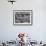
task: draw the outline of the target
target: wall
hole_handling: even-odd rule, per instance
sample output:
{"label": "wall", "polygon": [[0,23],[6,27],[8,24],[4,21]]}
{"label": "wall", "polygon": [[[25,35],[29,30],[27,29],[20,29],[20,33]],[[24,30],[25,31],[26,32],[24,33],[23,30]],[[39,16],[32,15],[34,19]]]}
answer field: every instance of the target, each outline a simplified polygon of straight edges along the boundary
{"label": "wall", "polygon": [[[10,2],[9,2],[6,0],[0,0],[0,40],[12,40],[10,39],[15,40],[15,38],[16,38],[18,33],[21,32],[25,32],[31,35],[31,38],[34,40],[38,40],[36,41],[44,40],[42,41],[46,40],[46,1],[44,0],[17,0],[16,3],[15,2],[13,6]],[[31,10],[32,8],[33,12],[33,25],[31,26],[14,26],[13,23],[13,10],[19,10],[17,9],[22,9],[23,11],[23,9],[27,10]]]}

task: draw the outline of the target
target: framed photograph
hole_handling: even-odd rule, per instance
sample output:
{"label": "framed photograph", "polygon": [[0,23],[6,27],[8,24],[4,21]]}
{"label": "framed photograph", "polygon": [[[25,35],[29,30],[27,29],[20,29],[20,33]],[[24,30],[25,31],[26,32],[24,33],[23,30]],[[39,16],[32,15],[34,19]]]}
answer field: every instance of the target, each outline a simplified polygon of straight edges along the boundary
{"label": "framed photograph", "polygon": [[30,25],[28,24],[32,25],[32,10],[13,10],[13,24],[16,25]]}

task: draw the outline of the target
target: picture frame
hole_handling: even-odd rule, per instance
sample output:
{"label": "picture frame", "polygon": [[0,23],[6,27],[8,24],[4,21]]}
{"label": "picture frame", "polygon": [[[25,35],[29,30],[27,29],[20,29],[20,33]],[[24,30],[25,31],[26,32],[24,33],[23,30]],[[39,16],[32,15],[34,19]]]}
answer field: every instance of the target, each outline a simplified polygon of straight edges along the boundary
{"label": "picture frame", "polygon": [[32,20],[33,15],[33,11],[31,10],[13,10],[13,25],[32,25],[33,19]]}

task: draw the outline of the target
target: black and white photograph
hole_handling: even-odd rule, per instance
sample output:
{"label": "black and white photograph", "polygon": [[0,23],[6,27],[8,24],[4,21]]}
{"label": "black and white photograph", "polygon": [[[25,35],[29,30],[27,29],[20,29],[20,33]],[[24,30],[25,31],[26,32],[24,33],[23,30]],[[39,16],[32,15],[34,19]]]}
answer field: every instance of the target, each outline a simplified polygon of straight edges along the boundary
{"label": "black and white photograph", "polygon": [[14,10],[13,13],[13,24],[32,24],[32,20],[31,22],[32,16],[32,10]]}

